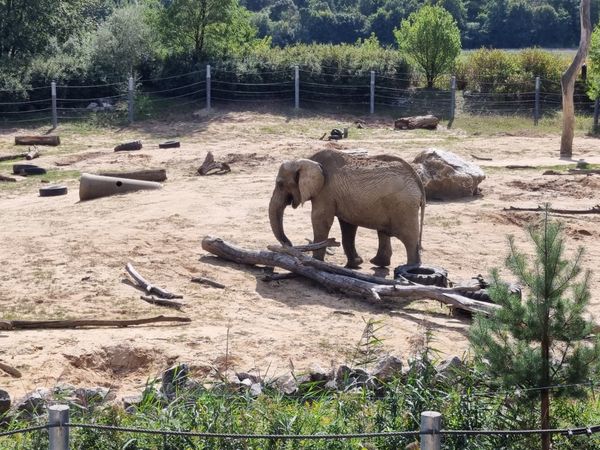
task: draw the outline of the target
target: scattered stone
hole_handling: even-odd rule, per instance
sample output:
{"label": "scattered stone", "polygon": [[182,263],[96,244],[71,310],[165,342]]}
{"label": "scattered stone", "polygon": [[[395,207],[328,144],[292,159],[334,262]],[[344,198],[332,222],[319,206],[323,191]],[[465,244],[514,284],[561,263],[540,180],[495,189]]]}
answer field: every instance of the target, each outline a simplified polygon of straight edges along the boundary
{"label": "scattered stone", "polygon": [[189,366],[184,363],[177,364],[164,371],[162,375],[161,386],[161,392],[169,398],[173,398],[179,390],[183,389],[185,386],[189,376]]}
{"label": "scattered stone", "polygon": [[7,391],[0,389],[0,417],[7,413],[9,410],[11,406],[11,399],[9,394]]}
{"label": "scattered stone", "polygon": [[425,188],[427,199],[448,200],[474,196],[480,193],[479,184],[485,179],[485,175],[479,166],[464,160],[455,154],[447,151],[436,149],[428,149],[417,155],[413,162],[415,169],[422,179]]}
{"label": "scattered stone", "polygon": [[262,392],[262,387],[260,383],[254,383],[250,386],[250,390],[249,391],[251,396],[257,396],[261,394]]}
{"label": "scattered stone", "polygon": [[137,394],[133,395],[122,397],[123,406],[124,410],[129,413],[135,413],[138,407],[143,401],[143,394]]}
{"label": "scattered stone", "polygon": [[285,395],[290,395],[295,394],[298,390],[298,384],[296,380],[292,375],[288,373],[279,377],[275,379],[274,384],[275,388]]}
{"label": "scattered stone", "polygon": [[44,413],[52,393],[47,388],[38,388],[25,395],[15,406],[17,412],[30,416],[36,416]]}
{"label": "scattered stone", "polygon": [[444,360],[436,367],[437,375],[439,378],[448,380],[451,379],[460,371],[465,367],[461,359],[457,355],[452,357]]}
{"label": "scattered stone", "polygon": [[249,388],[254,384],[249,378],[244,378],[246,379],[241,380],[241,385],[245,386]]}
{"label": "scattered stone", "polygon": [[373,377],[381,381],[388,381],[396,377],[401,376],[402,372],[402,361],[398,358],[394,356],[389,355],[384,358],[378,361],[375,368],[372,373]]}
{"label": "scattered stone", "polygon": [[324,369],[321,366],[317,365],[313,365],[310,370],[309,374],[311,383],[312,382],[325,382],[329,381],[330,377],[330,374]]}
{"label": "scattered stone", "polygon": [[252,383],[261,383],[262,381],[260,376],[259,375],[246,372],[236,372],[236,376],[237,376],[239,380],[243,380],[247,379],[251,380]]}
{"label": "scattered stone", "polygon": [[109,400],[114,399],[114,394],[108,388],[102,387],[94,387],[90,388],[79,388],[75,389],[74,394],[77,404],[84,406],[99,404]]}

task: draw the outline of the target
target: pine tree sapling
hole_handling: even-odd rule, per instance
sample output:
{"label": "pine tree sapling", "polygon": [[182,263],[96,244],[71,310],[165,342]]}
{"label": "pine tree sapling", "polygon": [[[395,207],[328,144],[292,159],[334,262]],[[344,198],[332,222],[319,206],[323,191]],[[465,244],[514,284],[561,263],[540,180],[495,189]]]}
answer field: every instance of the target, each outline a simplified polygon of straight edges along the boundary
{"label": "pine tree sapling", "polygon": [[[522,388],[528,400],[534,400],[539,394],[541,405],[541,429],[550,429],[550,395],[581,396],[587,392],[579,385],[586,382],[595,374],[600,358],[600,339],[590,339],[595,324],[583,317],[590,298],[588,286],[590,271],[582,272],[580,265],[583,249],[579,249],[573,257],[565,258],[562,224],[549,220],[548,207],[540,224],[528,228],[535,250],[535,256],[530,260],[516,248],[514,237],[509,237],[510,251],[506,261],[507,268],[517,277],[523,288],[524,298],[510,291],[507,283],[500,281],[498,270],[492,271],[492,285],[489,296],[502,307],[490,318],[478,317],[472,328],[470,339],[476,358],[490,375],[508,389]],[[550,435],[545,432],[542,436],[542,450],[550,449]]]}

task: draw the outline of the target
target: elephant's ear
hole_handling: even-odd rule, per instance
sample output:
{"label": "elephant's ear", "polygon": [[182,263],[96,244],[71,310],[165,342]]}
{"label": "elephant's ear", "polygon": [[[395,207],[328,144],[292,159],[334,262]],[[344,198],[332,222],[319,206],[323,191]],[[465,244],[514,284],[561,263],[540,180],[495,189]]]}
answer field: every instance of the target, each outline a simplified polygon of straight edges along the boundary
{"label": "elephant's ear", "polygon": [[301,159],[297,161],[299,169],[298,172],[298,183],[301,200],[301,204],[309,200],[319,192],[323,187],[325,180],[321,165],[314,161],[306,159]]}

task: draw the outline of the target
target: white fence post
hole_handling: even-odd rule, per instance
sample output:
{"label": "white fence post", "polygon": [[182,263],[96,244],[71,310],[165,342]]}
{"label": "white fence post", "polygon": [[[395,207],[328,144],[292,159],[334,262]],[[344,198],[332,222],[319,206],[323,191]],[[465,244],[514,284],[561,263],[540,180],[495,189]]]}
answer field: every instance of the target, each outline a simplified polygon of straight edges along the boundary
{"label": "white fence post", "polygon": [[209,110],[211,109],[211,66],[207,64],[206,69],[206,109]]}
{"label": "white fence post", "polygon": [[49,437],[49,450],[69,450],[69,429],[66,425],[69,421],[69,405],[53,405],[48,407],[49,421],[50,428],[48,429]]}
{"label": "white fence post", "polygon": [[456,76],[452,76],[451,79],[451,84],[450,88],[451,88],[450,110],[449,125],[447,126],[451,126],[455,118],[456,104]]}
{"label": "white fence post", "polygon": [[131,125],[134,121],[134,82],[133,77],[130,76],[128,82],[128,114],[129,122]]}
{"label": "white fence post", "polygon": [[54,129],[56,129],[58,124],[57,111],[57,103],[56,82],[52,80],[51,85],[51,98],[52,120],[52,124]]}
{"label": "white fence post", "polygon": [[536,126],[538,125],[540,110],[539,112],[540,100],[540,78],[538,75],[535,79],[535,94],[534,115],[534,125]]}
{"label": "white fence post", "polygon": [[295,93],[295,109],[298,110],[299,108],[300,95],[299,90],[300,83],[299,76],[299,67],[295,65],[294,69],[294,73]]}
{"label": "white fence post", "polygon": [[371,71],[370,86],[370,114],[374,114],[375,102],[375,71]]}
{"label": "white fence post", "polygon": [[439,433],[441,430],[441,420],[442,416],[441,413],[433,411],[426,411],[421,413],[421,420],[420,429],[421,433],[420,440],[420,450],[441,450],[441,436]]}

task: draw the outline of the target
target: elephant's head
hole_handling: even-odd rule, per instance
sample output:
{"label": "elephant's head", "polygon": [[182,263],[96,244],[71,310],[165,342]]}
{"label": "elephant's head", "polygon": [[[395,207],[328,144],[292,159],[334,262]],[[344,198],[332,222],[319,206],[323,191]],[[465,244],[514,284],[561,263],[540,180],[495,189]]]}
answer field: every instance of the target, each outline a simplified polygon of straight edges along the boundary
{"label": "elephant's head", "polygon": [[293,161],[286,161],[280,166],[276,181],[276,185],[272,195],[269,207],[269,215],[271,227],[274,234],[278,241],[284,245],[292,245],[290,241],[284,233],[283,224],[283,215],[285,207],[291,204],[294,209],[300,205],[314,197],[323,187],[325,178],[320,164],[314,161],[306,159],[300,159]]}

